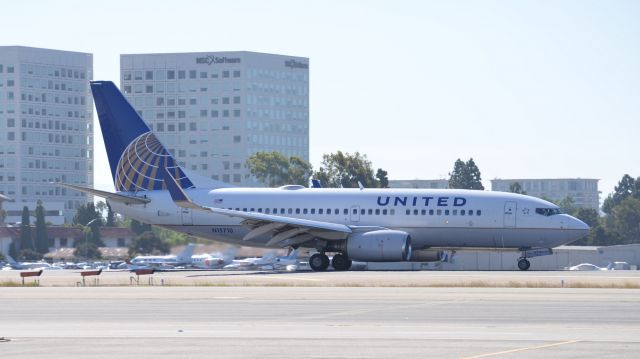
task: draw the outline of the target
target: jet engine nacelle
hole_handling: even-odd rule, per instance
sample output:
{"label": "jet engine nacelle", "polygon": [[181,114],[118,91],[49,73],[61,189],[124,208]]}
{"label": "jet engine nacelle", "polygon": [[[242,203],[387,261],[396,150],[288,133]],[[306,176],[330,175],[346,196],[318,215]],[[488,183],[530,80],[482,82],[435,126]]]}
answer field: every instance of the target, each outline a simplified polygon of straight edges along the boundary
{"label": "jet engine nacelle", "polygon": [[350,259],[358,261],[373,262],[382,262],[405,261],[410,260],[412,251],[411,246],[411,238],[409,234],[403,231],[391,230],[378,230],[361,233],[354,233],[349,236],[346,241],[346,253]]}

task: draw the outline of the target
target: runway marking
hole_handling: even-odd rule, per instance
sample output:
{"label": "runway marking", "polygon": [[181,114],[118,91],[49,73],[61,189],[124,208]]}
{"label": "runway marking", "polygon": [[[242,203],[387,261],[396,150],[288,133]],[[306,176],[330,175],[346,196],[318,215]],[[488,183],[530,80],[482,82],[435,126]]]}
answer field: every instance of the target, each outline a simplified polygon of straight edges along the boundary
{"label": "runway marking", "polygon": [[526,347],[520,348],[490,353],[488,353],[472,356],[460,358],[463,359],[475,359],[512,353],[530,350],[534,350],[548,348],[562,345],[573,344],[581,341],[579,340],[569,340],[571,341],[560,342],[543,345],[531,347]]}

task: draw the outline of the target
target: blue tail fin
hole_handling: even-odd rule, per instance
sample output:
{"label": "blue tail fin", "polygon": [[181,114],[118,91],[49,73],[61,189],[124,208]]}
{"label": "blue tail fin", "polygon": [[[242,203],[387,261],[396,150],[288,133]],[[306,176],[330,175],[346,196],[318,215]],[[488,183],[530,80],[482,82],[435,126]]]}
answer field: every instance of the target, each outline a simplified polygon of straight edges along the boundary
{"label": "blue tail fin", "polygon": [[160,168],[166,168],[180,184],[181,187],[185,189],[194,187],[193,183],[188,179],[173,157],[165,148],[151,131],[139,115],[113,83],[109,81],[92,81],[91,87],[106,148],[115,188],[119,191],[131,192],[166,189]]}

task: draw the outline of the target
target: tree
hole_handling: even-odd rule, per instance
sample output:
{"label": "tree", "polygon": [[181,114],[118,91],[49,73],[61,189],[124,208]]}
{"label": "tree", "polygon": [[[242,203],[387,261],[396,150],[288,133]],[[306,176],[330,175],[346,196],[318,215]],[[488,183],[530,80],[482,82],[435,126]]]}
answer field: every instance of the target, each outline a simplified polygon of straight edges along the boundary
{"label": "tree", "polygon": [[17,258],[22,261],[29,260],[40,260],[42,259],[42,255],[36,251],[32,249],[27,248],[19,251]]}
{"label": "tree", "polygon": [[36,245],[35,246],[36,251],[41,254],[45,254],[49,251],[49,247],[47,231],[47,227],[45,221],[45,213],[44,208],[41,201],[38,200],[35,212],[36,214],[35,232],[36,230],[35,241]]}
{"label": "tree", "polygon": [[389,188],[388,172],[380,168],[379,167],[376,173],[376,177],[380,188]]}
{"label": "tree", "polygon": [[526,191],[523,190],[521,184],[520,186],[519,182],[515,182],[510,185],[509,192],[514,193],[526,195]]}
{"label": "tree", "polygon": [[13,259],[18,258],[18,249],[15,242],[12,242],[9,247],[9,254]]}
{"label": "tree", "polygon": [[97,218],[101,218],[100,214],[96,209],[94,203],[90,202],[85,205],[80,205],[77,209],[76,214],[73,219],[73,225],[81,225],[85,226],[92,220]]}
{"label": "tree", "polygon": [[610,214],[613,210],[614,207],[618,205],[628,197],[633,195],[637,197],[640,196],[640,192],[637,192],[637,188],[639,187],[634,178],[627,174],[625,174],[614,189],[614,192],[612,193],[604,200],[603,204],[602,209],[606,214]]}
{"label": "tree", "polygon": [[614,207],[612,214],[613,220],[613,228],[620,236],[621,240],[625,243],[636,243],[640,241],[640,199],[632,197],[628,197],[618,205]]}
{"label": "tree", "polygon": [[[379,188],[381,185],[379,180],[375,177],[371,162],[367,158],[367,156],[356,152],[353,155],[339,151],[335,153],[323,155],[322,165],[318,171],[314,173],[314,178],[319,179],[324,187],[334,187],[357,188],[359,181],[364,187],[371,188]],[[381,174],[387,172],[380,169]]]}
{"label": "tree", "polygon": [[139,254],[165,254],[169,252],[169,248],[168,244],[164,242],[152,231],[146,231],[140,235],[135,238],[130,245],[128,253],[131,258]]}
{"label": "tree", "polygon": [[21,229],[20,248],[22,250],[35,250],[33,243],[30,222],[30,213],[28,207],[24,205],[22,215]]}
{"label": "tree", "polygon": [[116,223],[115,222],[115,215],[110,205],[108,203],[107,205],[107,212],[106,223],[106,227],[115,227]]}
{"label": "tree", "polygon": [[559,206],[563,213],[574,215],[578,210],[578,208],[576,207],[574,199],[570,196],[568,196],[563,199],[555,203]]}
{"label": "tree", "polygon": [[131,219],[129,227],[130,227],[131,231],[138,235],[140,235],[147,231],[151,231],[151,225],[140,222],[134,219]]}
{"label": "tree", "polygon": [[248,158],[245,165],[253,176],[261,182],[269,187],[274,187],[289,184],[295,184],[307,186],[312,172],[312,167],[309,163],[298,157],[286,157],[280,153],[275,152],[258,152]]}
{"label": "tree", "polygon": [[479,169],[471,157],[466,163],[460,159],[455,160],[453,171],[449,173],[450,177],[449,182],[449,188],[463,189],[484,190],[481,180],[481,174]]}
{"label": "tree", "polygon": [[101,239],[99,229],[101,226],[101,220],[96,220],[88,226],[83,227],[83,240],[79,240],[74,243],[75,251],[74,250],[74,256],[89,259],[101,259],[101,254],[98,247],[104,247],[105,245]]}

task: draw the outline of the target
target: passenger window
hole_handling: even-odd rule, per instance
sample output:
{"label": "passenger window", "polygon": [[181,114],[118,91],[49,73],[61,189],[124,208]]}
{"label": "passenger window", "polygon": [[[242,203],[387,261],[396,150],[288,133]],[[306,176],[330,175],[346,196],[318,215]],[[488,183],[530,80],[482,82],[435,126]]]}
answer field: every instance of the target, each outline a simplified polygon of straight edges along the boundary
{"label": "passenger window", "polygon": [[323,213],[323,209],[322,208],[318,210],[318,212],[321,216]]}
{"label": "passenger window", "polygon": [[247,212],[247,208],[243,208],[243,211],[246,212]]}
{"label": "passenger window", "polygon": [[270,209],[268,208],[265,209],[265,214],[270,214]]}
{"label": "passenger window", "polygon": [[[338,208],[337,207],[334,211],[335,216],[336,215],[340,215],[338,214],[340,213]],[[346,212],[345,213],[346,215]]]}
{"label": "passenger window", "polygon": [[303,214],[307,214],[308,210],[306,208],[304,209],[303,210]]}
{"label": "passenger window", "polygon": [[480,216],[481,214],[481,210],[477,210],[476,213],[477,216]]}
{"label": "passenger window", "polygon": [[364,215],[366,211],[365,209],[361,209],[361,215]]}
{"label": "passenger window", "polygon": [[296,212],[296,214],[300,214],[301,212],[300,208],[296,208],[295,214]]}
{"label": "passenger window", "polygon": [[432,209],[429,210],[429,215],[434,215],[434,210]]}
{"label": "passenger window", "polygon": [[262,208],[258,208],[258,212],[261,213],[262,213]]}
{"label": "passenger window", "polygon": [[453,210],[453,213],[451,213],[455,216],[456,216],[458,211],[457,210]]}
{"label": "passenger window", "polygon": [[328,214],[326,215],[330,215],[331,213],[331,209],[327,209],[326,213]]}
{"label": "passenger window", "polygon": [[415,212],[412,214],[417,215],[418,215],[419,211],[416,209],[415,208],[413,212]]}
{"label": "passenger window", "polygon": [[440,209],[437,210],[437,214],[438,216],[442,215],[442,210]]}
{"label": "passenger window", "polygon": [[406,215],[410,215],[410,211],[408,208],[406,211]]}
{"label": "passenger window", "polygon": [[450,210],[446,209],[448,210],[445,210],[445,215],[449,215],[450,214]]}
{"label": "passenger window", "polygon": [[312,208],[310,213],[313,214],[315,214],[316,211],[315,208]]}
{"label": "passenger window", "polygon": [[291,208],[288,209],[288,214],[292,214],[293,213],[293,209]]}
{"label": "passenger window", "polygon": [[391,209],[390,211],[389,209],[389,214],[392,215],[396,214],[395,213],[395,209]]}
{"label": "passenger window", "polygon": [[468,210],[468,214],[469,216],[473,216],[473,210]]}
{"label": "passenger window", "polygon": [[465,210],[464,209],[460,211],[460,213],[463,217],[465,214]]}
{"label": "passenger window", "polygon": [[373,214],[373,210],[372,209],[368,209],[368,215],[372,215]]}
{"label": "passenger window", "polygon": [[387,209],[384,209],[383,211],[383,215],[387,215]]}
{"label": "passenger window", "polygon": [[285,214],[285,209],[283,208],[280,209],[280,214]]}
{"label": "passenger window", "polygon": [[380,209],[376,209],[375,211],[375,215],[380,215]]}
{"label": "passenger window", "polygon": [[353,214],[357,214],[357,209],[354,209],[352,210]]}
{"label": "passenger window", "polygon": [[426,209],[423,209],[422,211],[421,209],[421,213],[423,216],[426,215],[426,211],[427,213]]}
{"label": "passenger window", "polygon": [[234,210],[238,211],[241,209],[237,208]]}
{"label": "passenger window", "polygon": [[252,208],[251,207],[250,212],[255,212],[255,210],[256,209]]}
{"label": "passenger window", "polygon": [[345,208],[343,211],[343,213],[344,215],[348,215],[348,209]]}

